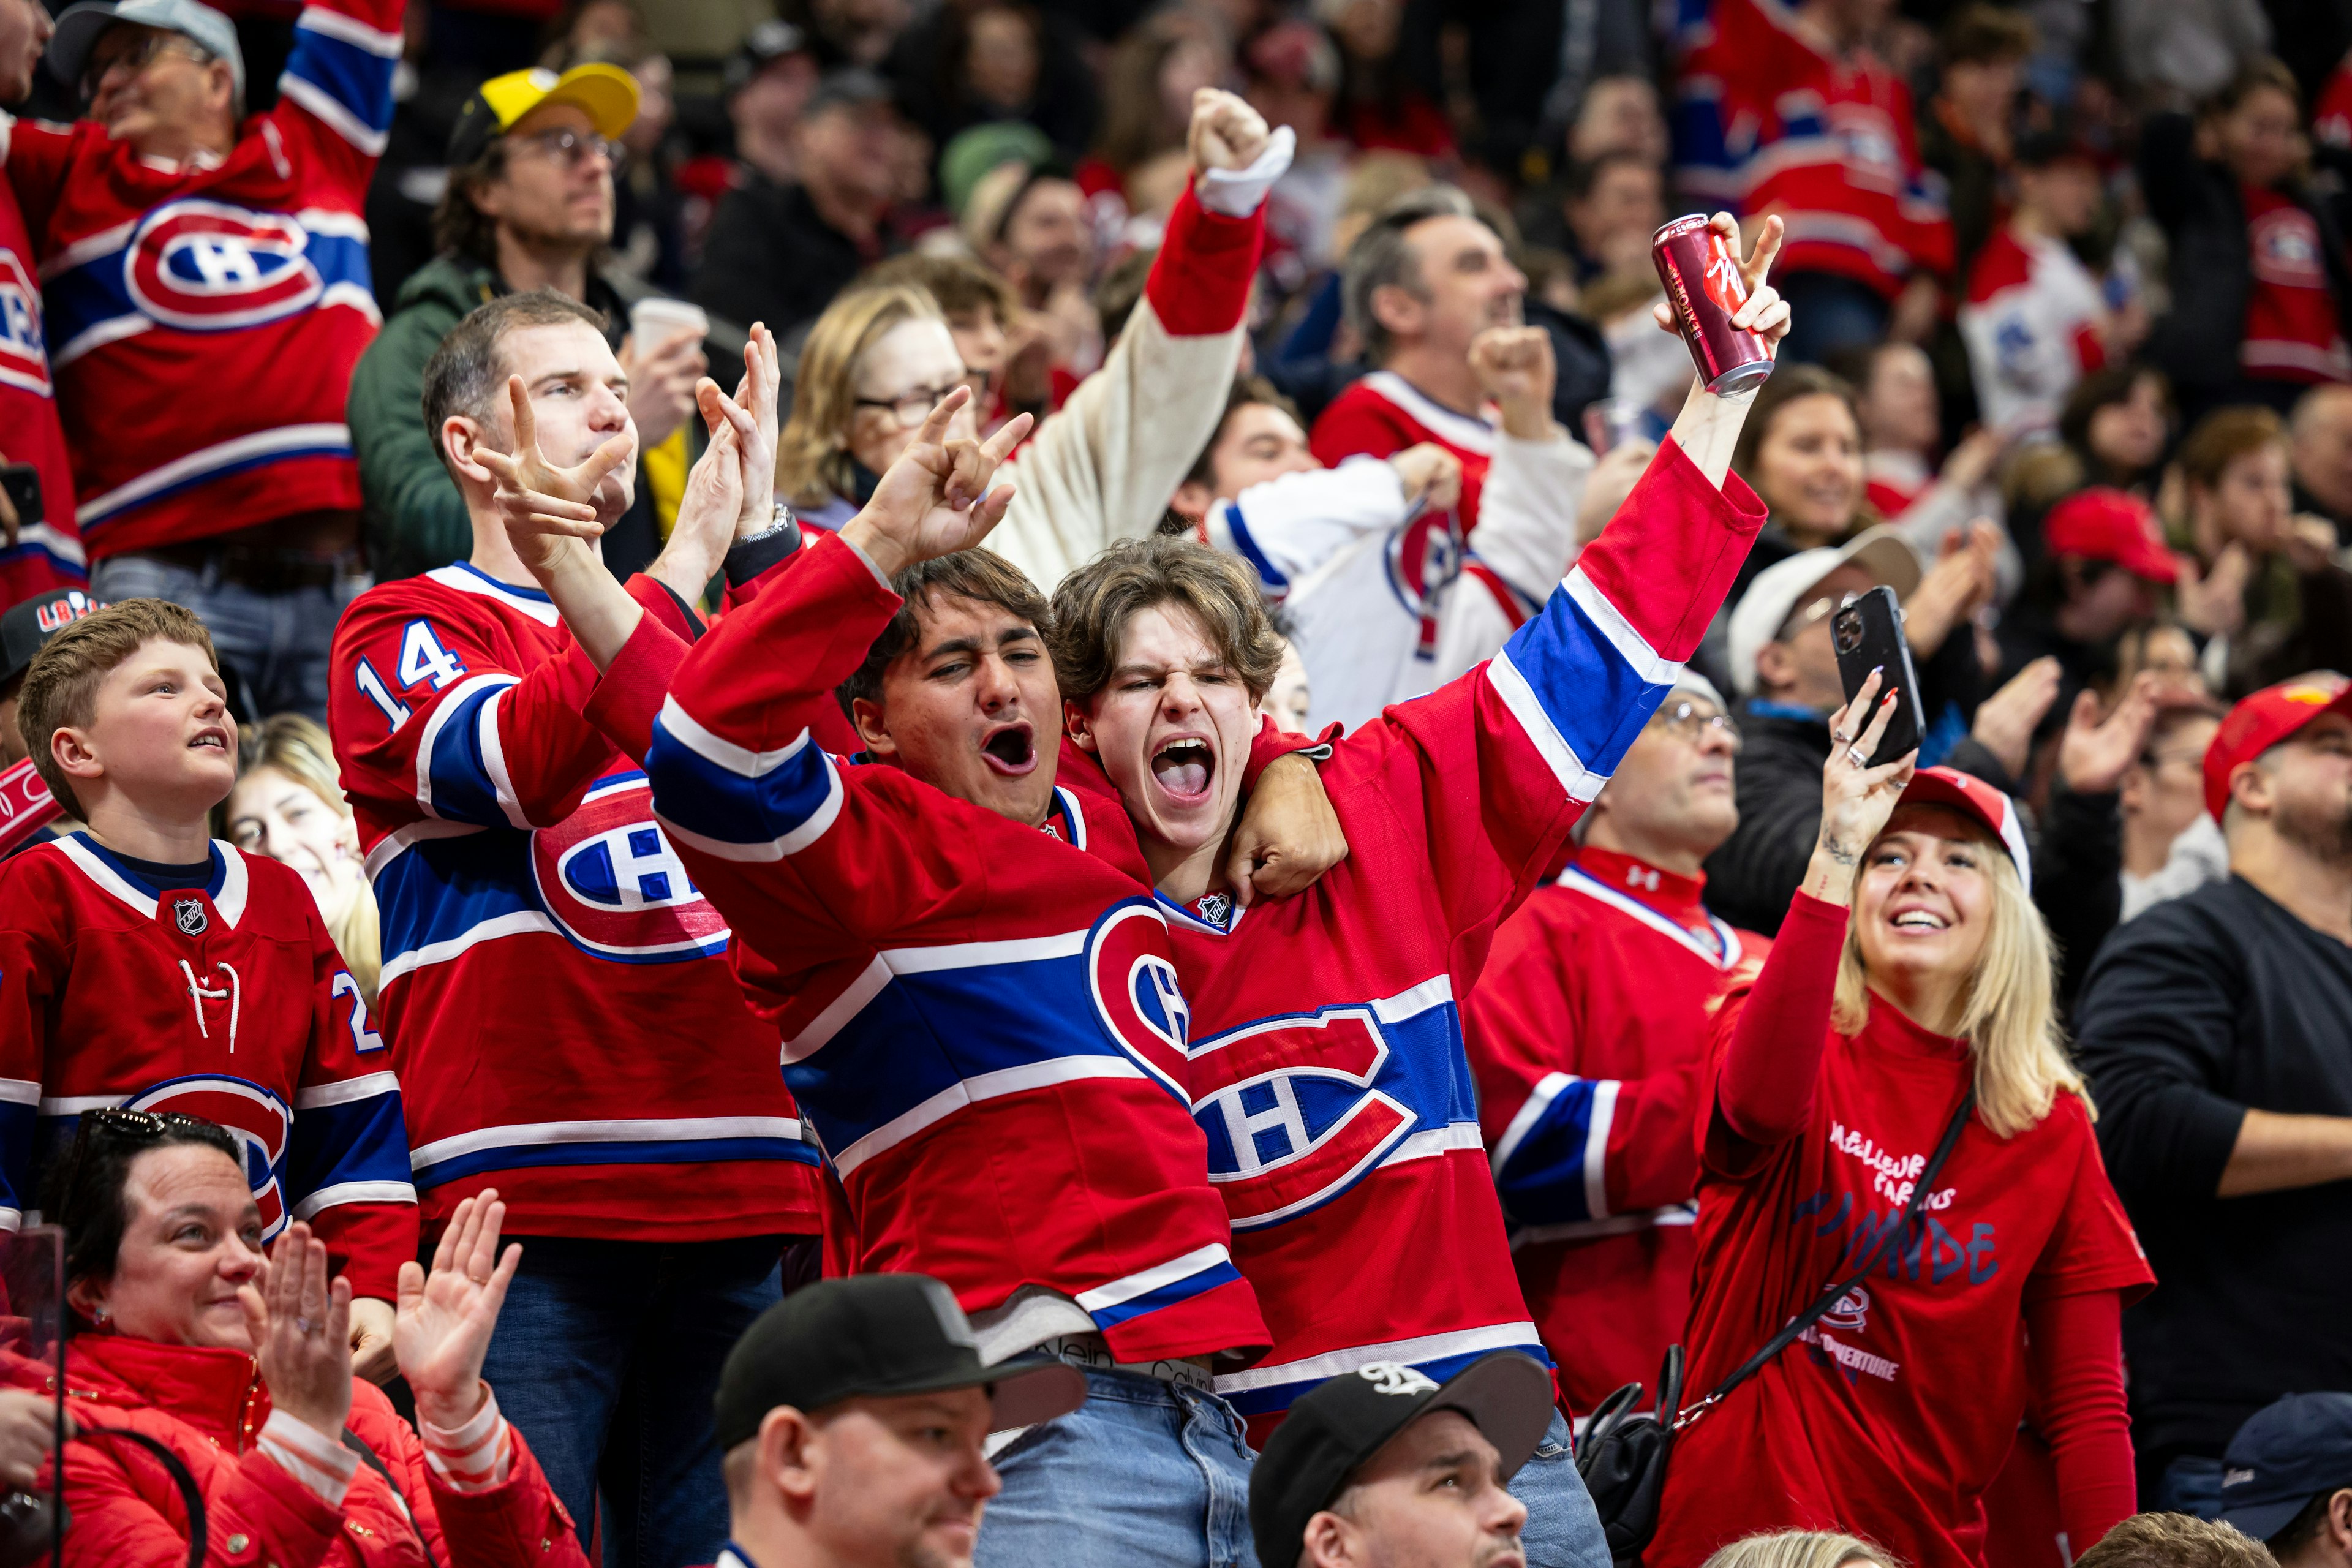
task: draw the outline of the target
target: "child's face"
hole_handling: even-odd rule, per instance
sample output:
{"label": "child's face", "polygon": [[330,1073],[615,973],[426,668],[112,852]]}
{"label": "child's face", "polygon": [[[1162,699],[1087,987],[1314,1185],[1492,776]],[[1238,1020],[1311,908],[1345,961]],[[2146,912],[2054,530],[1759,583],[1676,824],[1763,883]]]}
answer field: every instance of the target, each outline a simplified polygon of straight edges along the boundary
{"label": "child's face", "polygon": [[236,781],[236,739],[225,701],[225,685],[202,649],[183,643],[152,637],[104,678],[97,692],[92,721],[87,728],[70,731],[79,743],[59,757],[88,805],[93,791],[79,781],[105,782],[145,812],[199,817],[227,796]]}

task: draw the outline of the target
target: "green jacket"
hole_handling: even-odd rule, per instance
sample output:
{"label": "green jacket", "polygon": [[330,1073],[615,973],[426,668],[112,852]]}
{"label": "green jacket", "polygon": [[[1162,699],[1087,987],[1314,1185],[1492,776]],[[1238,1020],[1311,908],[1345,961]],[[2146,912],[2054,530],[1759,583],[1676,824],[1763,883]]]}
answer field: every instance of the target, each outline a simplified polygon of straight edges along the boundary
{"label": "green jacket", "polygon": [[471,555],[472,527],[461,494],[439,458],[434,437],[425,426],[422,401],[422,371],[442,340],[467,313],[502,291],[491,268],[445,255],[427,263],[403,284],[394,310],[354,368],[346,416],[360,470],[364,509],[364,535],[371,568],[378,582],[414,575]]}

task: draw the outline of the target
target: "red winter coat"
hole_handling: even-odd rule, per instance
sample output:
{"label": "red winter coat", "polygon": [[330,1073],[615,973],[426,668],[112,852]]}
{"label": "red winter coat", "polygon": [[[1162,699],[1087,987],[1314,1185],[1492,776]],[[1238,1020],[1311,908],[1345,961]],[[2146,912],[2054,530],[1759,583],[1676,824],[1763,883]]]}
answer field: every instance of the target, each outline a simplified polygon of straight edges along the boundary
{"label": "red winter coat", "polygon": [[[206,1563],[229,1568],[426,1568],[420,1530],[440,1568],[588,1568],[570,1520],[517,1431],[509,1479],[488,1492],[461,1495],[431,1471],[420,1439],[375,1386],[356,1379],[349,1427],[383,1461],[416,1519],[413,1526],[381,1475],[362,1462],[341,1507],[331,1507],[259,1450],[256,1439],[272,1407],[254,1356],[230,1349],[179,1346],[89,1332],[70,1342],[68,1406],[80,1428],[123,1426],[159,1440],[188,1468],[205,1499],[208,1532]],[[100,1568],[184,1568],[190,1526],[173,1477],[147,1449],[126,1441],[68,1444],[65,1496],[71,1515],[64,1562]],[[12,1359],[0,1375],[16,1386],[48,1394],[54,1387],[38,1365]]]}

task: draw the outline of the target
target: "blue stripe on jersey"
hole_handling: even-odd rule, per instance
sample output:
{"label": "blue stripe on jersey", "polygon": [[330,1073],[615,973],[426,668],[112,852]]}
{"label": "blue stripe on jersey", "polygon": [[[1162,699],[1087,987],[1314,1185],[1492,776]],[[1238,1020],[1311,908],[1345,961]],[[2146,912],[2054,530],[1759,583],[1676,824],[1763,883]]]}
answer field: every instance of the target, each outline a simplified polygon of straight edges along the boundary
{"label": "blue stripe on jersey", "polygon": [[388,130],[394,112],[393,82],[396,60],[343,38],[333,37],[305,22],[298,22],[284,73],[319,88],[359,122],[378,134]]}
{"label": "blue stripe on jersey", "polygon": [[795,1162],[815,1166],[821,1163],[816,1151],[803,1142],[793,1139],[750,1137],[704,1140],[623,1142],[598,1140],[513,1145],[488,1148],[417,1166],[413,1178],[420,1193],[491,1172],[540,1167],[619,1164],[698,1164],[726,1161]]}
{"label": "blue stripe on jersey", "polygon": [[776,858],[803,849],[829,826],[842,791],[834,762],[804,730],[793,743],[776,752],[753,753],[709,735],[671,700],[656,721],[646,763],[660,819],[713,854],[727,858]]}
{"label": "blue stripe on jersey", "polygon": [[1260,579],[1262,589],[1270,595],[1278,597],[1290,587],[1289,579],[1276,567],[1252,536],[1237,500],[1224,502],[1226,521],[1234,547],[1253,567]]}
{"label": "blue stripe on jersey", "polygon": [[[1637,668],[1620,642],[1612,638],[1580,598],[1591,598],[1602,613],[1616,614],[1579,573],[1552,591],[1542,613],[1514,633],[1488,672],[1532,742],[1544,752],[1573,797],[1589,801],[1611,773],[1669,689],[1678,667],[1647,654],[1648,669]],[[1516,687],[1531,698],[1535,711],[1524,711]],[[1620,619],[1621,637],[1635,636]]]}
{"label": "blue stripe on jersey", "polygon": [[1544,1079],[1496,1147],[1493,1157],[1498,1193],[1507,1217],[1516,1225],[1551,1225],[1580,1222],[1605,1217],[1605,1197],[1595,1211],[1593,1185],[1604,1152],[1609,1122],[1604,1115],[1596,1126],[1596,1108],[1603,1086],[1593,1080],[1553,1073]]}
{"label": "blue stripe on jersey", "polygon": [[[825,1045],[783,1068],[786,1083],[832,1154],[850,1166],[930,1124],[922,1112],[943,1118],[971,1100],[1078,1076],[1145,1076],[1099,1023],[1084,952],[897,973]],[[877,1139],[870,1151],[852,1151],[869,1136]]]}
{"label": "blue stripe on jersey", "polygon": [[296,1110],[284,1168],[288,1203],[297,1209],[314,1191],[352,1183],[409,1184],[409,1145],[398,1089],[390,1088],[382,1092],[348,1102],[314,1105]]}
{"label": "blue stripe on jersey", "polygon": [[1213,1263],[1196,1272],[1112,1306],[1088,1311],[1099,1328],[1106,1331],[1115,1326],[1191,1300],[1212,1289],[1241,1280],[1243,1277],[1230,1260]]}
{"label": "blue stripe on jersey", "polygon": [[481,731],[487,706],[519,682],[509,679],[489,679],[436,709],[430,719],[428,773],[432,795],[428,809],[444,819],[494,827],[511,826],[499,797],[499,788],[486,757]]}

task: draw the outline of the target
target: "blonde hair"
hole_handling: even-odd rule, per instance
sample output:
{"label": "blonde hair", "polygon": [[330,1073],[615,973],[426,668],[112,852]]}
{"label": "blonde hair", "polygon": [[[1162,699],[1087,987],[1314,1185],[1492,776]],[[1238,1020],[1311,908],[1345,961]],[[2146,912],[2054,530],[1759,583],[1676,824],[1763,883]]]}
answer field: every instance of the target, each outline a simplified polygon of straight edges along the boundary
{"label": "blonde hair", "polygon": [[[1990,922],[1956,1032],[1969,1042],[1977,1096],[1976,1116],[1999,1137],[2011,1138],[2033,1127],[2049,1113],[2059,1091],[2072,1092],[2095,1117],[2085,1081],[2068,1056],[2054,1002],[2055,947],[2005,847],[1979,823],[1965,817],[1973,840],[1986,847],[1993,895]],[[1872,1001],[1857,919],[1850,917],[1837,982],[1832,1025],[1843,1034],[1856,1035],[1866,1024]],[[1854,873],[1856,895],[1871,858],[1865,852]]]}
{"label": "blonde hair", "polygon": [[[242,731],[240,778],[264,767],[277,771],[316,795],[327,806],[347,820],[355,816],[340,784],[340,772],[327,731],[302,713],[280,712]],[[362,877],[357,891],[339,915],[324,916],[330,934],[370,1009],[374,1008],[383,965],[379,912],[372,888]],[[225,820],[226,801],[215,816]]]}
{"label": "blonde hair", "polygon": [[57,801],[73,816],[86,820],[88,814],[54,757],[53,736],[59,728],[87,728],[94,722],[98,691],[107,676],[152,639],[178,643],[199,649],[217,672],[220,663],[208,631],[196,614],[176,604],[155,598],[133,598],[110,604],[58,630],[40,647],[27,668],[19,692],[18,727],[36,770]]}
{"label": "blonde hair", "polygon": [[1856,1536],[1837,1532],[1791,1530],[1749,1536],[1722,1547],[1706,1559],[1702,1568],[1841,1568],[1845,1563],[1861,1561],[1885,1568],[1905,1568],[1902,1563],[1883,1549]]}
{"label": "blonde hair", "polygon": [[853,491],[853,460],[847,449],[847,433],[856,410],[855,379],[863,356],[885,334],[906,321],[945,319],[928,289],[906,284],[856,288],[837,297],[817,320],[808,336],[799,359],[791,413],[777,439],[776,489],[793,505],[813,509]]}

